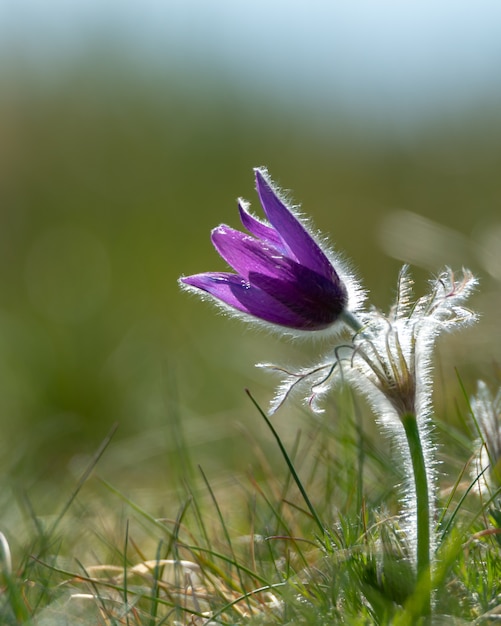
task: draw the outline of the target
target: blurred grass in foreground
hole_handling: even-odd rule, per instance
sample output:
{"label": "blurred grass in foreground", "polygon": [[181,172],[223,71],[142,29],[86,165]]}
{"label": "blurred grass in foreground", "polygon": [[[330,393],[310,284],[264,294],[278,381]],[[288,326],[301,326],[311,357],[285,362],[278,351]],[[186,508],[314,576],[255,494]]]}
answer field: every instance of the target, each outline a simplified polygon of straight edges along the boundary
{"label": "blurred grass in foreground", "polygon": [[[107,440],[49,517],[31,509],[27,501],[21,508],[25,512],[17,534],[10,530],[10,547],[3,536],[0,575],[0,615],[2,623],[50,626],[70,624],[129,625],[248,624],[426,624],[420,618],[421,589],[414,589],[407,544],[398,522],[399,488],[405,474],[390,451],[380,446],[360,428],[369,415],[347,389],[334,394],[325,418],[306,420],[307,434],[298,433],[287,452],[326,532],[322,534],[277,448],[272,456],[248,437],[254,460],[245,475],[212,479],[206,471],[193,471],[191,449],[180,441],[176,450],[185,471],[176,493],[162,488],[163,504],[155,503],[154,513],[102,478]],[[446,426],[440,432],[440,442],[454,460],[441,480],[443,488],[439,498],[438,553],[433,579],[435,623],[496,624],[500,587],[501,548],[499,499],[480,497],[466,460],[474,448],[471,439]],[[13,568],[8,567],[8,547],[13,551]]]}

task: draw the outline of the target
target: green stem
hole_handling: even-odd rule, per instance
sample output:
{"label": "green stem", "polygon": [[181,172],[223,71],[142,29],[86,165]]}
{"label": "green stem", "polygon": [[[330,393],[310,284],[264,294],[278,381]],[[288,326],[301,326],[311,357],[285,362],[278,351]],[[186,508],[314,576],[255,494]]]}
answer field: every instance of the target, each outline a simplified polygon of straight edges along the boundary
{"label": "green stem", "polygon": [[431,614],[431,582],[430,559],[430,516],[428,479],[422,445],[416,417],[412,412],[402,415],[401,420],[404,427],[411,457],[414,479],[416,499],[417,547],[417,581],[423,614]]}
{"label": "green stem", "polygon": [[339,317],[344,323],[357,333],[363,328],[363,324],[360,321],[354,314],[347,310],[343,310]]}

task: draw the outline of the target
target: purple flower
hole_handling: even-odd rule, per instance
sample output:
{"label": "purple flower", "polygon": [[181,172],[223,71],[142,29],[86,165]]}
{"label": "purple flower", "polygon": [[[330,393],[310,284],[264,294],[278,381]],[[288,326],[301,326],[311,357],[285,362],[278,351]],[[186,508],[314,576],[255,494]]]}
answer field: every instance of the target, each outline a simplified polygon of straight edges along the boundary
{"label": "purple flower", "polygon": [[302,331],[316,331],[328,328],[341,319],[358,328],[356,322],[347,311],[350,278],[343,280],[323,250],[291,210],[281,199],[264,169],[256,169],[256,187],[268,223],[261,221],[249,213],[247,202],[239,201],[240,220],[250,235],[222,225],[212,230],[212,242],[223,259],[234,269],[235,273],[223,272],[208,272],[180,278],[181,285],[208,293],[220,303],[253,318],[286,328]]}

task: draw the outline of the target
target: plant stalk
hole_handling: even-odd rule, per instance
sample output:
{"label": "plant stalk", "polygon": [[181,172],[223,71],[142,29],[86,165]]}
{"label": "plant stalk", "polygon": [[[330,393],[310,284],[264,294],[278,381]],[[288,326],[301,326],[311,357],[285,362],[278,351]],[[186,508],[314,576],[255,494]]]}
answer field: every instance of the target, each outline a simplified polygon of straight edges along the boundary
{"label": "plant stalk", "polygon": [[421,440],[416,415],[408,413],[400,417],[404,427],[412,462],[416,499],[417,549],[417,587],[420,596],[422,612],[425,616],[431,614],[431,580],[430,557],[430,518],[429,487],[428,478]]}

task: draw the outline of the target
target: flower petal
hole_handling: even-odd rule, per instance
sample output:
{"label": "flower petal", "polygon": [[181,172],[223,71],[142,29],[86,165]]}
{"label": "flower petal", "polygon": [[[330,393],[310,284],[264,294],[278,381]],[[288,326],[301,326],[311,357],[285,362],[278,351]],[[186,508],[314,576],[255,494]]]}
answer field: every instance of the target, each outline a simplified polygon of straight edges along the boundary
{"label": "flower petal", "polygon": [[248,280],[250,271],[270,275],[279,275],[289,266],[292,261],[270,243],[258,239],[224,225],[220,225],[212,231],[211,236],[213,244],[220,255],[236,272]]}
{"label": "flower petal", "polygon": [[245,280],[252,286],[264,291],[309,322],[307,326],[312,329],[322,329],[336,321],[346,304],[347,297],[346,290],[342,282],[338,280],[331,280],[286,256],[269,244],[223,225],[213,230],[212,239],[218,252],[236,271]]}
{"label": "flower petal", "polygon": [[336,284],[313,271],[290,260],[291,265],[278,277],[264,275],[251,272],[249,277],[251,285],[256,287],[271,295],[308,322],[307,327],[312,330],[319,330],[324,329],[333,324],[338,319],[346,304],[347,296],[346,291],[342,283]]}
{"label": "flower petal", "polygon": [[280,200],[268,178],[265,170],[255,168],[257,190],[265,213],[270,223],[279,234],[287,247],[299,262],[329,279],[338,278],[337,274],[325,254],[300,222],[285,204]]}
{"label": "flower petal", "polygon": [[283,252],[286,252],[282,239],[275,229],[257,219],[247,210],[248,204],[241,200],[240,199],[238,205],[241,221],[246,230],[259,239],[270,242],[276,247]]}
{"label": "flower petal", "polygon": [[240,311],[268,322],[282,326],[297,329],[308,329],[309,320],[302,317],[265,292],[251,285],[240,276],[234,274],[210,272],[180,278],[183,284],[203,290],[215,298]]}

